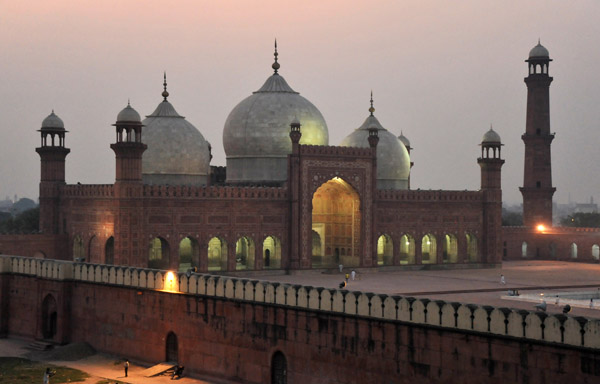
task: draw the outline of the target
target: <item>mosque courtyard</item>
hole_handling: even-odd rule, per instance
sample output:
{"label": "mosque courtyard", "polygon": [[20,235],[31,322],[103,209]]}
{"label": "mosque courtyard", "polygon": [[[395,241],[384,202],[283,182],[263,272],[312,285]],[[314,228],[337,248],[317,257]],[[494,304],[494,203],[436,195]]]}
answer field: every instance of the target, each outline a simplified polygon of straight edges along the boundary
{"label": "mosque courtyard", "polygon": [[[546,300],[548,313],[561,313],[566,301],[561,298],[556,306],[556,295],[568,292],[598,292],[600,288],[600,265],[571,262],[531,260],[504,261],[501,268],[438,270],[381,270],[357,269],[357,277],[353,282],[350,278],[346,290],[360,291],[466,303],[531,310],[535,310],[535,305]],[[276,275],[256,276],[262,280],[329,288],[338,288],[346,273],[351,273],[351,269],[345,267],[343,272],[335,271],[296,271],[290,275]],[[600,298],[597,303],[593,302],[590,309],[590,300],[582,300],[580,305],[572,305],[570,315],[600,318]],[[509,290],[517,290],[521,296],[517,297],[507,295]],[[501,284],[501,275],[504,275],[505,284]]]}

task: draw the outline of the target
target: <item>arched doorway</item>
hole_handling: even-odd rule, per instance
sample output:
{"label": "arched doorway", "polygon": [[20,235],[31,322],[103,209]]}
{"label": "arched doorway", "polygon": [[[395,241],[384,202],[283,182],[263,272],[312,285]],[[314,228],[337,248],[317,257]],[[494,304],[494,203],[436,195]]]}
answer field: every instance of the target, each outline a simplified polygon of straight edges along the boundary
{"label": "arched doorway", "polygon": [[218,237],[214,237],[209,240],[208,245],[208,271],[227,271],[227,245],[226,241]]}
{"label": "arched doorway", "polygon": [[600,248],[598,244],[594,244],[592,247],[592,256],[593,260],[594,260],[598,261],[600,258]]}
{"label": "arched doorway", "polygon": [[571,243],[570,248],[570,257],[574,259],[575,259],[578,257],[578,253],[577,244],[575,243]]}
{"label": "arched doorway", "polygon": [[400,242],[400,264],[415,264],[415,239],[410,235],[406,234],[401,237]]}
{"label": "arched doorway", "polygon": [[527,258],[528,256],[528,246],[527,242],[523,242],[522,245],[521,253],[523,258]]}
{"label": "arched doorway", "polygon": [[105,264],[110,264],[110,265],[114,264],[114,237],[112,236],[107,239],[105,246]]}
{"label": "arched doorway", "polygon": [[170,332],[167,336],[166,341],[166,356],[165,361],[174,363],[178,363],[178,342],[177,337],[174,332]]}
{"label": "arched doorway", "polygon": [[444,236],[443,247],[443,259],[442,257],[444,263],[457,263],[458,259],[458,244],[456,236],[452,234],[447,234]]}
{"label": "arched doorway", "polygon": [[164,239],[160,237],[156,237],[150,241],[149,248],[149,258],[148,267],[154,269],[169,269],[169,256],[170,250],[169,243]]}
{"label": "arched doorway", "polygon": [[550,258],[554,260],[555,259],[557,259],[557,255],[556,250],[557,248],[555,243],[550,243],[549,248],[550,254]]}
{"label": "arched doorway", "polygon": [[271,369],[271,384],[287,384],[287,363],[285,355],[282,352],[278,351],[274,353],[272,358]]}
{"label": "arched doorway", "polygon": [[180,241],[179,246],[179,272],[187,272],[190,268],[197,267],[195,264],[195,260],[197,260],[199,256],[199,249],[198,242],[194,239],[190,237],[186,237]]}
{"label": "arched doorway", "polygon": [[85,249],[83,240],[80,235],[76,235],[73,240],[73,260],[75,261],[79,261],[84,262],[85,260]]}
{"label": "arched doorway", "polygon": [[[361,216],[359,195],[350,184],[337,176],[320,186],[315,192],[312,199],[313,254],[311,259],[313,268],[325,268],[334,267],[341,263],[345,266],[358,266],[360,262],[360,226]],[[315,254],[315,232],[319,235],[321,254]]]}
{"label": "arched doorway", "polygon": [[267,236],[263,242],[263,267],[266,269],[276,269],[281,268],[281,242],[277,237],[273,236]]}
{"label": "arched doorway", "polygon": [[377,261],[378,265],[393,265],[393,243],[392,239],[389,235],[383,234],[378,238],[377,245]]}
{"label": "arched doorway", "polygon": [[57,332],[57,306],[55,298],[50,294],[48,294],[43,301],[42,306],[42,332],[43,338],[49,340],[53,339]]}
{"label": "arched doorway", "polygon": [[95,235],[90,238],[88,245],[88,251],[87,253],[88,257],[88,261],[91,263],[100,263],[101,261],[101,252],[100,243],[97,237]]}
{"label": "arched doorway", "polygon": [[255,249],[253,240],[250,238],[245,236],[240,238],[236,241],[236,270],[241,270],[254,269]]}
{"label": "arched doorway", "polygon": [[436,241],[435,237],[431,234],[427,234],[423,236],[422,241],[421,247],[422,251],[422,264],[431,264],[437,262],[436,258],[437,252]]}
{"label": "arched doorway", "polygon": [[478,249],[477,238],[474,234],[467,233],[466,236],[466,242],[467,258],[469,262],[478,262],[479,260],[478,253]]}

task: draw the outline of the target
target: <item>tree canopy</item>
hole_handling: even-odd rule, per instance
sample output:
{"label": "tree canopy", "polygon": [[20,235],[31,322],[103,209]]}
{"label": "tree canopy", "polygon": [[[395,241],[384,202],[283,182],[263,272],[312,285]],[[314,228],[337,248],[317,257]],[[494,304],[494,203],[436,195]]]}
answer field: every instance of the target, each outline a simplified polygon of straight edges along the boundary
{"label": "tree canopy", "polygon": [[568,227],[592,227],[596,228],[600,227],[600,213],[576,213],[566,216],[561,219],[561,225]]}
{"label": "tree canopy", "polygon": [[39,207],[29,209],[15,216],[0,222],[0,233],[33,233],[39,231]]}

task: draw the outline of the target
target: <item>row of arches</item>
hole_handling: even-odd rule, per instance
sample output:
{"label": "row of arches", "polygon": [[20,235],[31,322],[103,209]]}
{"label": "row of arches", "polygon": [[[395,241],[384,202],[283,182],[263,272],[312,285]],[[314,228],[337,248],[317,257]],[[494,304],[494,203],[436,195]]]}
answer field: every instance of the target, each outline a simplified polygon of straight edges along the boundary
{"label": "row of arches", "polygon": [[[580,256],[579,253],[579,248],[577,243],[573,242],[569,244],[568,253],[568,257],[572,259],[576,259]],[[600,246],[597,244],[593,244],[589,250],[590,251],[589,256],[595,261],[600,261]],[[522,258],[529,258],[533,256],[528,243],[524,241],[521,246],[521,254]],[[557,259],[557,247],[555,243],[550,243],[548,247],[549,247],[549,259]],[[536,257],[538,256],[537,254],[538,250],[536,248]]]}
{"label": "row of arches", "polygon": [[[456,235],[452,234],[444,234],[440,240],[442,263],[457,263],[462,261],[459,257],[459,241]],[[400,237],[398,246],[399,248],[399,264],[414,264],[417,262],[415,257],[418,244],[415,242],[415,238],[409,234],[405,234]],[[394,243],[390,235],[384,234],[377,239],[377,265],[394,265]],[[421,255],[421,264],[429,264],[438,263],[437,257],[438,253],[438,239],[432,234],[425,234],[421,239],[420,243]],[[467,233],[464,240],[465,244],[466,260],[469,262],[479,262],[477,237],[473,234]]]}

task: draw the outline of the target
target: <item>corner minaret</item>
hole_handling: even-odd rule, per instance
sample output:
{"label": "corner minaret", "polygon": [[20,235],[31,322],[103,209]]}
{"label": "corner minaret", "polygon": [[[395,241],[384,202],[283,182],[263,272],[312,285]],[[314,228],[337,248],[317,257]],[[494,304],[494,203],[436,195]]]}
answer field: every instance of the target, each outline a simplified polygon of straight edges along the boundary
{"label": "corner minaret", "polygon": [[65,136],[66,132],[63,121],[53,112],[43,120],[41,129],[38,131],[41,135],[41,146],[35,149],[40,156],[41,162],[40,195],[40,213],[39,230],[44,233],[49,234],[58,234],[60,230],[59,221],[59,205],[60,187],[65,184],[65,159],[70,151],[65,145]]}
{"label": "corner minaret", "polygon": [[553,78],[549,76],[549,66],[550,60],[548,50],[539,43],[530,51],[528,61],[528,77],[524,78],[528,91],[527,99],[526,132],[522,136],[525,146],[524,177],[523,187],[519,188],[523,197],[523,222],[525,226],[533,227],[542,224],[548,227],[552,225],[552,198],[556,189],[552,186],[551,165],[551,144],[554,138],[554,134],[550,132],[549,88]]}
{"label": "corner minaret", "polygon": [[502,220],[502,201],[501,178],[501,168],[505,161],[501,157],[501,148],[502,146],[500,137],[490,126],[490,130],[484,134],[481,144],[481,157],[477,159],[481,169],[481,189],[483,201],[483,232],[481,238],[482,261],[489,263],[501,263],[501,246]]}
{"label": "corner minaret", "polygon": [[147,149],[146,145],[142,143],[142,124],[140,116],[133,108],[129,104],[118,114],[116,123],[112,125],[116,127],[116,143],[110,145],[116,156],[116,175],[115,182],[120,183],[127,182],[142,183],[142,154]]}

